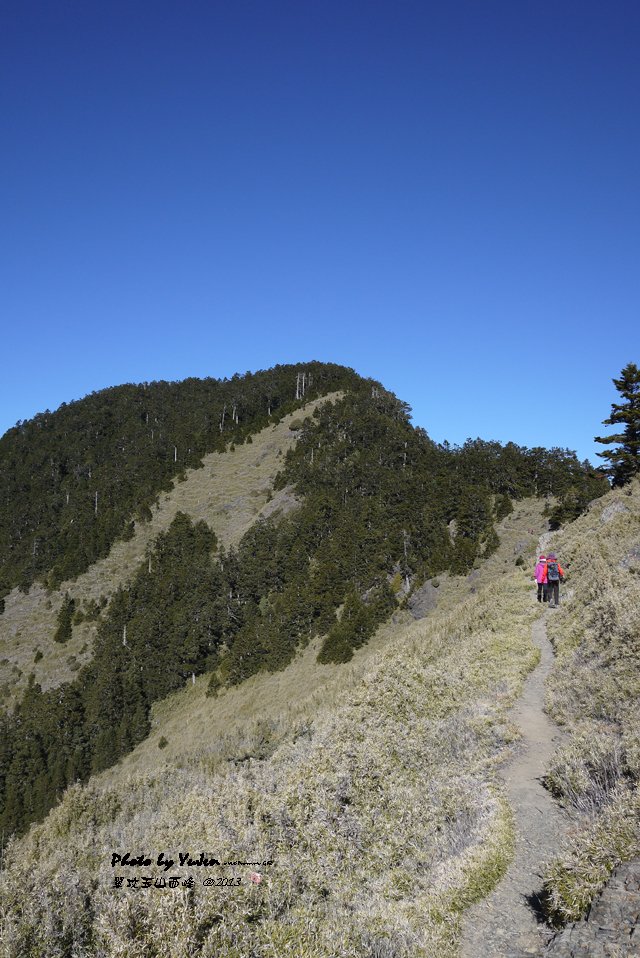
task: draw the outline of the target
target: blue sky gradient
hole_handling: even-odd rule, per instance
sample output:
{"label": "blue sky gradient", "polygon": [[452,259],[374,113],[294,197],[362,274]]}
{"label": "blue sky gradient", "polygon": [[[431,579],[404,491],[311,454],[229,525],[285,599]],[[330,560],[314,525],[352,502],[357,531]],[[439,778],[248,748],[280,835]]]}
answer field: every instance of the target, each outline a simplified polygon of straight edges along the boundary
{"label": "blue sky gradient", "polygon": [[21,418],[121,382],[215,376],[312,359],[340,362],[380,380],[414,408],[414,420],[439,441],[463,442],[467,436],[573,448],[594,461],[594,438],[617,395],[610,381],[628,361],[640,362],[640,57],[640,6],[635,2],[494,2],[280,2],[122,2],[13,0],[4,10],[0,52],[0,309],[4,363],[0,386],[0,434]]}

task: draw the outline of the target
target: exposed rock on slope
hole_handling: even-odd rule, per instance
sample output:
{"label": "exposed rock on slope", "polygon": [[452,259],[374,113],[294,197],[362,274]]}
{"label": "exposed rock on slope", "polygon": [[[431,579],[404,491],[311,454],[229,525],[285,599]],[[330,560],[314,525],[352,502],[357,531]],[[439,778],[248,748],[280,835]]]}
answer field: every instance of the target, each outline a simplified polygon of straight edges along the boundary
{"label": "exposed rock on slope", "polygon": [[585,919],[572,924],[555,938],[547,953],[550,958],[629,958],[640,955],[640,858],[621,865],[615,869],[607,884],[595,901]]}

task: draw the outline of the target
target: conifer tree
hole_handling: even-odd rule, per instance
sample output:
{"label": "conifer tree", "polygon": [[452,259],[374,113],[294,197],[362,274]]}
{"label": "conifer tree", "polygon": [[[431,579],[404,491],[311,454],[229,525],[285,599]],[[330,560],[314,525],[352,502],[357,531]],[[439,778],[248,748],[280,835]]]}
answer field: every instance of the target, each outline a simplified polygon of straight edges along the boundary
{"label": "conifer tree", "polygon": [[55,642],[66,643],[72,636],[72,621],[75,610],[75,600],[67,594],[64,599],[58,616],[57,627],[54,637]]}
{"label": "conifer tree", "polygon": [[621,372],[619,379],[613,379],[614,385],[624,399],[624,403],[613,403],[610,417],[602,422],[606,425],[623,427],[621,432],[605,437],[595,437],[595,441],[604,444],[619,443],[617,447],[597,454],[608,461],[607,467],[603,466],[602,470],[611,477],[613,486],[622,486],[640,473],[640,369],[633,363],[628,363]]}

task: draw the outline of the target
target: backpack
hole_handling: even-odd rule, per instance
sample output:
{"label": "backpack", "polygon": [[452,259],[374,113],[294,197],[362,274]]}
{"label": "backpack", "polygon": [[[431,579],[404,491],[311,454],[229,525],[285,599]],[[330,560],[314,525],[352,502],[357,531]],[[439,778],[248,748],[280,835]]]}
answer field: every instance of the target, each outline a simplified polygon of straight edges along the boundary
{"label": "backpack", "polygon": [[547,567],[547,580],[550,582],[555,581],[559,581],[560,576],[557,562],[548,562]]}

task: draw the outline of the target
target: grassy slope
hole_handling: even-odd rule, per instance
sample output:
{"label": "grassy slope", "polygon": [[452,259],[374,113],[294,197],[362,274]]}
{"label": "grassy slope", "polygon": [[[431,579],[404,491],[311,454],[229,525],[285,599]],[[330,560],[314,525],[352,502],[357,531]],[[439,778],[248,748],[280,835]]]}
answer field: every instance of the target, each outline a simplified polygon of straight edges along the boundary
{"label": "grassy slope", "polygon": [[[0,704],[9,705],[21,695],[31,671],[43,690],[72,679],[75,671],[89,659],[96,628],[95,621],[74,625],[72,638],[63,645],[53,642],[57,617],[65,592],[76,599],[76,608],[112,595],[116,588],[132,576],[145,557],[147,547],[168,527],[179,510],[196,519],[205,519],[225,547],[236,543],[260,515],[271,515],[278,507],[285,511],[296,503],[289,490],[282,490],[270,499],[274,477],[281,466],[282,457],[295,440],[296,434],[289,429],[289,423],[308,414],[333,394],[311,403],[253,437],[253,442],[224,453],[213,453],[203,457],[203,468],[187,471],[185,481],[176,481],[171,492],[162,495],[150,523],[136,523],[135,535],[131,540],[117,542],[106,558],[96,563],[75,581],[63,583],[60,589],[50,593],[37,582],[26,596],[15,588],[6,598],[5,612],[0,618]],[[33,661],[37,648],[44,654],[38,664]]]}
{"label": "grassy slope", "polygon": [[[1,883],[5,955],[52,955],[67,933],[77,955],[298,955],[450,956],[455,952],[460,908],[486,891],[507,864],[511,845],[509,815],[495,787],[492,770],[513,736],[504,715],[537,657],[530,640],[530,623],[538,611],[529,576],[514,566],[515,556],[536,542],[524,529],[542,526],[538,503],[508,518],[500,553],[471,582],[443,581],[440,607],[418,623],[403,615],[385,626],[348,667],[318,668],[309,649],[281,675],[259,676],[213,700],[205,698],[203,680],[154,708],[155,733],[118,767],[87,786],[71,789],[58,809],[9,850]],[[200,878],[195,891],[113,891],[110,854],[122,851],[212,850],[217,858],[273,858],[260,887],[248,885],[245,868],[225,870],[245,881],[236,889],[204,889],[197,869],[173,870]],[[170,740],[166,750],[157,749],[160,735]],[[67,858],[70,847],[80,850],[75,861]]]}
{"label": "grassy slope", "polygon": [[[398,611],[355,656],[350,665],[326,665],[319,668],[315,660],[323,638],[316,639],[282,673],[254,675],[240,686],[223,689],[217,699],[206,698],[208,676],[202,676],[182,691],[154,705],[152,712],[153,733],[114,768],[105,773],[110,782],[121,780],[132,771],[156,771],[159,762],[184,764],[187,756],[198,755],[203,749],[211,761],[211,754],[219,752],[221,759],[256,748],[255,755],[267,752],[297,721],[301,721],[322,704],[326,707],[338,693],[355,686],[375,655],[414,627],[414,620],[408,612]],[[540,534],[547,525],[542,516],[542,503],[538,500],[526,500],[517,504],[514,512],[499,524],[501,547],[480,569],[466,577],[439,576],[438,614],[454,612],[460,604],[484,588],[491,588],[505,575],[513,572],[515,559],[521,554],[532,560]],[[163,754],[158,752],[157,743],[163,737],[168,743]]]}
{"label": "grassy slope", "polygon": [[589,512],[551,540],[562,559],[569,563],[568,601],[557,611],[550,610],[549,632],[558,655],[547,698],[550,713],[569,733],[567,743],[555,756],[547,780],[574,818],[569,842],[547,871],[547,889],[551,917],[561,923],[581,917],[617,863],[640,854],[640,625],[640,481],[611,493],[596,501]]}

